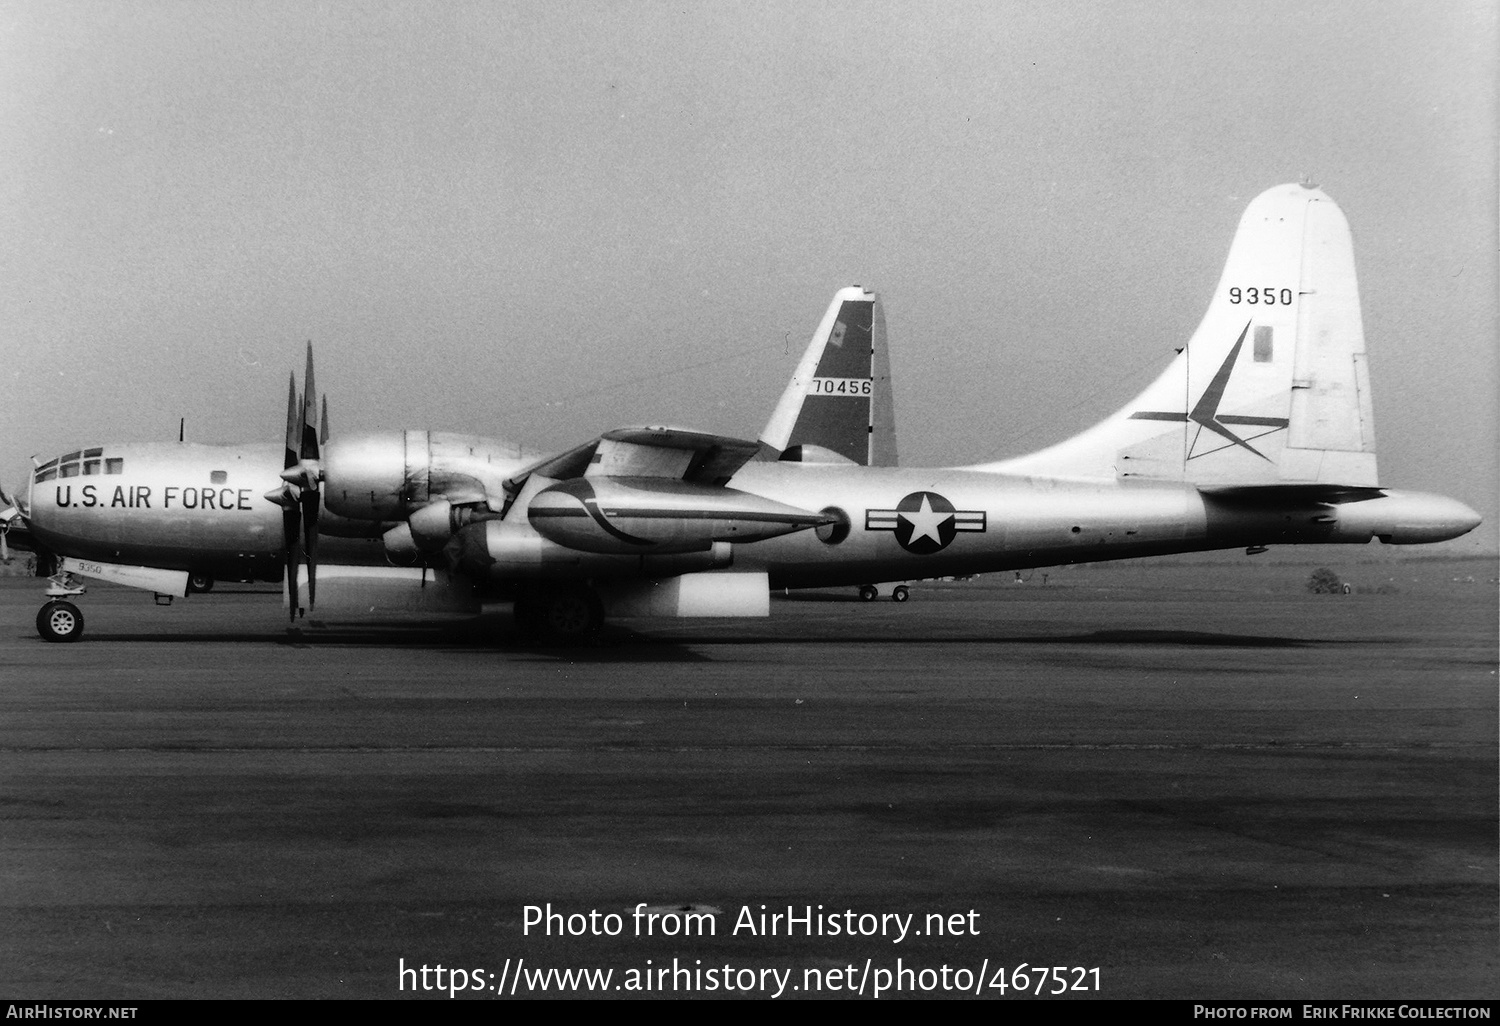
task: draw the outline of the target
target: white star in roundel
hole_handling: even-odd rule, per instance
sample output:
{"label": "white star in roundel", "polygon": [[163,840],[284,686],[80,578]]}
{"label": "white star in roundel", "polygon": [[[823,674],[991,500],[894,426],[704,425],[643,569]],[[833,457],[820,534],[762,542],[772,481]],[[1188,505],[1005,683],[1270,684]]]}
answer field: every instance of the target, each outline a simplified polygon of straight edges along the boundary
{"label": "white star in roundel", "polygon": [[902,511],[898,515],[912,525],[912,533],[907,542],[908,546],[925,537],[929,538],[940,547],[944,544],[939,532],[940,526],[955,515],[951,512],[933,511],[928,495],[923,494],[919,509],[915,511]]}

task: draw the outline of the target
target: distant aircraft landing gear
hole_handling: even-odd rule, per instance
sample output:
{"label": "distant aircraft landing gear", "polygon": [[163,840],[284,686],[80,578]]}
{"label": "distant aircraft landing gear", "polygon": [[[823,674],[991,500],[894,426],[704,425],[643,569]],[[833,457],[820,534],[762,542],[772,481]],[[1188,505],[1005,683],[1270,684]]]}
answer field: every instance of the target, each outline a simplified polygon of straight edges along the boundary
{"label": "distant aircraft landing gear", "polygon": [[37,614],[36,624],[39,635],[48,642],[70,642],[77,641],[83,633],[84,621],[81,611],[70,602],[59,600],[52,600],[43,605]]}
{"label": "distant aircraft landing gear", "polygon": [[214,578],[207,574],[199,573],[193,573],[189,577],[186,591],[190,593],[207,593],[212,591],[215,583]]}
{"label": "distant aircraft landing gear", "polygon": [[873,585],[865,585],[860,587],[859,592],[859,596],[862,601],[870,602],[876,600],[879,594],[878,589]]}
{"label": "distant aircraft landing gear", "polygon": [[909,590],[905,585],[900,585],[893,589],[892,596],[893,601],[899,603],[903,603],[909,600],[910,596]]}

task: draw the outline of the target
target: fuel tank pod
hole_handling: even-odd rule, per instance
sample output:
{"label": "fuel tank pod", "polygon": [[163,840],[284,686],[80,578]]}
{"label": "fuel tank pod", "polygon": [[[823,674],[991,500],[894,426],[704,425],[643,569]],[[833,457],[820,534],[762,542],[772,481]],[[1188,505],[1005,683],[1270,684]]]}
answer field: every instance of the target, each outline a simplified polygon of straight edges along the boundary
{"label": "fuel tank pod", "polygon": [[734,489],[656,478],[577,478],[546,488],[533,497],[527,509],[528,520],[538,533],[562,546],[581,551],[610,554],[678,553],[704,550],[719,542],[753,542],[828,523],[829,517]]}

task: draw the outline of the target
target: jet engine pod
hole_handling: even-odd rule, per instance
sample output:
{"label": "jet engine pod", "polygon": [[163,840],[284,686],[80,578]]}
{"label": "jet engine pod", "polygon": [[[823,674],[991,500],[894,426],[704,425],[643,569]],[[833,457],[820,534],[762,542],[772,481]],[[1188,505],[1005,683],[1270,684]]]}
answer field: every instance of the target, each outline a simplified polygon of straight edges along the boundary
{"label": "jet engine pod", "polygon": [[527,509],[529,522],[541,535],[563,546],[582,551],[613,554],[671,553],[701,551],[718,542],[753,542],[828,523],[827,516],[733,489],[659,478],[620,478],[577,478],[546,488],[533,497]]}

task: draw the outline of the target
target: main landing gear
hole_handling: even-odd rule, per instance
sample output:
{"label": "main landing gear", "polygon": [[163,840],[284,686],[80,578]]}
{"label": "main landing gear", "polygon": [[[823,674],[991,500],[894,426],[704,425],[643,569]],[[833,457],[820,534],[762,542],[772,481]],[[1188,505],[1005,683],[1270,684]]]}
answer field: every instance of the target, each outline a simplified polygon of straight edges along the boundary
{"label": "main landing gear", "polygon": [[46,593],[48,600],[40,609],[36,618],[36,626],[39,635],[48,642],[75,642],[83,635],[84,619],[78,607],[64,598],[85,594],[85,587],[76,583],[72,575],[64,570],[50,576]]}
{"label": "main landing gear", "polygon": [[573,644],[602,629],[604,617],[603,606],[593,589],[583,584],[543,586],[525,590],[516,596],[513,616],[517,627],[522,634],[550,643]]}
{"label": "main landing gear", "polygon": [[[859,597],[866,602],[874,601],[880,596],[880,589],[875,585],[864,585],[859,588]],[[910,596],[909,588],[905,585],[896,585],[890,592],[892,602],[903,603],[909,600]]]}

